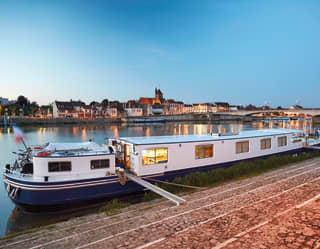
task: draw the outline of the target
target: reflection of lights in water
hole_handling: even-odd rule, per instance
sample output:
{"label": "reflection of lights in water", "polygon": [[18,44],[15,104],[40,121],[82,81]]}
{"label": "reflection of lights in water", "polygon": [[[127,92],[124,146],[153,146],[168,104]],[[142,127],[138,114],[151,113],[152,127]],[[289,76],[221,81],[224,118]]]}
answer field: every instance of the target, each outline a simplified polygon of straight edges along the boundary
{"label": "reflection of lights in water", "polygon": [[307,123],[305,119],[303,122],[303,130],[306,135],[307,133]]}
{"label": "reflection of lights in water", "polygon": [[181,135],[181,124],[179,124],[178,129],[178,135]]}
{"label": "reflection of lights in water", "polygon": [[114,131],[114,137],[119,137],[118,129],[119,128],[115,127],[113,133]]}
{"label": "reflection of lights in water", "polygon": [[242,131],[243,129],[243,124],[239,124],[238,128],[238,132]]}
{"label": "reflection of lights in water", "polygon": [[218,124],[218,133],[222,133],[222,128],[224,127],[220,124],[219,126]]}
{"label": "reflection of lights in water", "polygon": [[188,135],[189,133],[189,125],[187,124],[185,124],[183,129],[184,131],[184,135]]}
{"label": "reflection of lights in water", "polygon": [[176,128],[174,128],[173,132],[173,136],[174,134],[176,137],[177,133]]}
{"label": "reflection of lights in water", "polygon": [[132,130],[138,133],[142,133],[144,129],[144,127],[134,127],[130,129],[132,129]]}
{"label": "reflection of lights in water", "polygon": [[200,135],[201,133],[201,125],[197,125],[197,129],[195,130],[197,130],[197,134]]}
{"label": "reflection of lights in water", "polygon": [[39,128],[38,133],[38,135],[41,135],[42,131],[42,128]]}
{"label": "reflection of lights in water", "polygon": [[150,136],[150,128],[148,126],[146,129],[145,136]]}
{"label": "reflection of lights in water", "polygon": [[255,128],[258,127],[259,123],[258,125],[258,122],[252,122],[252,126]]}
{"label": "reflection of lights in water", "polygon": [[269,127],[270,129],[273,128],[273,122],[269,122]]}
{"label": "reflection of lights in water", "polygon": [[195,124],[195,134],[200,135],[207,134],[208,130],[208,125],[201,124],[197,124],[196,126]]}
{"label": "reflection of lights in water", "polygon": [[209,126],[209,133],[212,134],[213,132],[213,125],[211,123]]}
{"label": "reflection of lights in water", "polygon": [[283,120],[282,123],[282,128],[286,128],[286,121]]}
{"label": "reflection of lights in water", "polygon": [[193,128],[193,134],[196,135],[196,125],[194,123]]}
{"label": "reflection of lights in water", "polygon": [[290,122],[290,129],[292,127],[296,127],[295,124],[295,123],[292,119]]}
{"label": "reflection of lights in water", "polygon": [[83,140],[87,140],[87,137],[86,130],[84,127],[82,130],[82,138]]}
{"label": "reflection of lights in water", "polygon": [[73,127],[72,131],[73,135],[76,135],[78,131],[78,127]]}
{"label": "reflection of lights in water", "polygon": [[263,122],[254,122],[255,129],[256,127],[259,131],[260,130],[264,128],[263,126]]}

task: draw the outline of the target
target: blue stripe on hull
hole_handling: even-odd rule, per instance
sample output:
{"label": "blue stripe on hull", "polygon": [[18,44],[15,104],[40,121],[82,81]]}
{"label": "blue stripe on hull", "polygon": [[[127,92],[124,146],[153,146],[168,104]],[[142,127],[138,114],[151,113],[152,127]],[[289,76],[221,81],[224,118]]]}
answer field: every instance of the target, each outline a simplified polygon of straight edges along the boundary
{"label": "blue stripe on hull", "polygon": [[[142,191],[143,187],[131,181],[127,181],[124,186],[117,182],[108,183],[99,185],[91,186],[84,185],[83,187],[69,188],[51,190],[37,190],[21,189],[13,200],[15,202],[19,204],[26,205],[44,206],[51,205],[56,205],[102,198],[111,197]],[[152,179],[173,181],[172,180],[177,177],[182,177],[193,172],[205,172],[216,168],[229,167],[241,161],[253,160],[270,157],[271,155],[260,157],[224,163],[211,165],[189,169],[166,172],[164,175],[150,176],[151,183],[153,183]],[[14,183],[22,184],[23,183],[32,184],[36,188],[41,189],[44,185],[48,187],[52,186],[60,185],[62,186],[71,183],[75,184],[80,183],[89,182],[90,179],[84,180],[65,182],[39,183],[33,183],[22,181],[18,181],[5,175],[5,179],[9,180]],[[275,154],[272,155],[285,154],[289,154],[300,153],[307,150],[303,149],[289,151]],[[98,180],[104,180],[109,179],[116,180],[116,177],[105,177]],[[91,179],[92,182],[97,181],[97,179]],[[7,184],[5,182],[5,188],[7,188]],[[144,180],[148,180],[147,176]]]}
{"label": "blue stripe on hull", "polygon": [[[143,188],[137,184],[133,182],[128,182],[123,187],[119,182],[115,183],[100,185],[86,187],[65,189],[55,190],[35,190],[21,189],[13,200],[15,202],[19,204],[26,205],[42,206],[43,205],[56,205],[69,203],[89,200],[102,198],[109,197],[126,194],[143,190]],[[7,183],[5,183],[5,188],[7,188]]]}

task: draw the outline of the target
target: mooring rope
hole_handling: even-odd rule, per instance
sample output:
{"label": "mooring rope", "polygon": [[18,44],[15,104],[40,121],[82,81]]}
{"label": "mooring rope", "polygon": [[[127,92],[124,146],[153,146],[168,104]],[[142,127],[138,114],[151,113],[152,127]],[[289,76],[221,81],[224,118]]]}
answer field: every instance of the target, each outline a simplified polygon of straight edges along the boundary
{"label": "mooring rope", "polygon": [[117,171],[118,178],[121,185],[125,185],[126,183],[127,177],[124,171]]}
{"label": "mooring rope", "polygon": [[199,189],[204,190],[208,188],[206,187],[200,187],[188,185],[174,183],[165,181],[157,180],[149,178],[145,178],[143,179],[148,179],[148,180],[162,183],[170,185],[182,187],[195,189]]}

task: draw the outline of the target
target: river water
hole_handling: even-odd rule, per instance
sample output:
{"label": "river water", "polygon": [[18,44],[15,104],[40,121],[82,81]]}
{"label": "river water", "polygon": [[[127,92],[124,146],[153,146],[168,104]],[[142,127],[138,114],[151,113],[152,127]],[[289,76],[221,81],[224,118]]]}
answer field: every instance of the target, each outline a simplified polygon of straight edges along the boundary
{"label": "river water", "polygon": [[[273,128],[290,128],[306,130],[313,130],[312,124],[310,120],[295,120],[293,121],[276,121],[272,122],[268,121],[264,122],[262,121],[243,124],[234,122],[230,123],[197,123],[185,122],[181,123],[147,124],[114,125],[86,126],[71,126],[49,127],[20,127],[24,130],[26,144],[30,146],[50,142],[72,142],[87,141],[91,139],[100,144],[108,137],[143,136],[178,135],[198,134],[233,132],[252,129]],[[75,207],[66,207],[62,210],[44,210],[25,211],[13,204],[7,195],[2,183],[0,189],[0,237],[10,233],[20,231],[34,227],[40,224],[49,224],[54,221],[67,219],[71,216],[78,212],[78,215],[93,212],[101,204],[97,203],[88,205],[85,204],[83,208],[75,211]],[[0,131],[0,163],[1,173],[6,163],[12,164],[15,158],[13,152],[24,147],[20,144],[16,144],[13,137],[12,130],[9,128],[4,131],[3,127]]]}

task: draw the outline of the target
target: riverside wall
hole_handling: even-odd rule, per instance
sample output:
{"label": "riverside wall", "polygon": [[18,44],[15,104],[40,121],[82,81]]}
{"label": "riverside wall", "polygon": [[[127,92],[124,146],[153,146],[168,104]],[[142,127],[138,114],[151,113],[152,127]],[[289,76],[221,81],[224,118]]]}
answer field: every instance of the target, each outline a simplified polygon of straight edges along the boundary
{"label": "riverside wall", "polygon": [[[245,116],[233,114],[205,113],[198,113],[196,114],[189,114],[167,115],[160,115],[159,117],[163,119],[167,122],[226,122],[224,121],[233,122],[249,122],[263,120],[263,117],[257,117]],[[14,117],[16,118],[10,118],[15,124],[20,125],[57,125],[80,124],[102,124],[123,123],[127,122],[118,118],[103,118],[87,119],[65,118],[50,118],[46,119],[42,118]],[[0,126],[3,127],[4,125],[4,117],[0,115]],[[144,116],[140,118],[145,118]],[[318,121],[320,122],[320,118]]]}
{"label": "riverside wall", "polygon": [[[18,125],[57,125],[78,124],[104,124],[119,123],[122,121],[119,119],[113,119],[109,118],[109,119],[105,118],[87,119],[64,118],[51,118],[47,119],[39,118],[10,118],[11,121]],[[4,119],[2,116],[0,119],[0,126],[4,126]]]}
{"label": "riverside wall", "polygon": [[245,117],[243,116],[228,114],[208,113],[198,113],[196,114],[188,114],[168,115],[163,115],[160,117],[164,119],[168,122],[185,121],[244,121]]}

